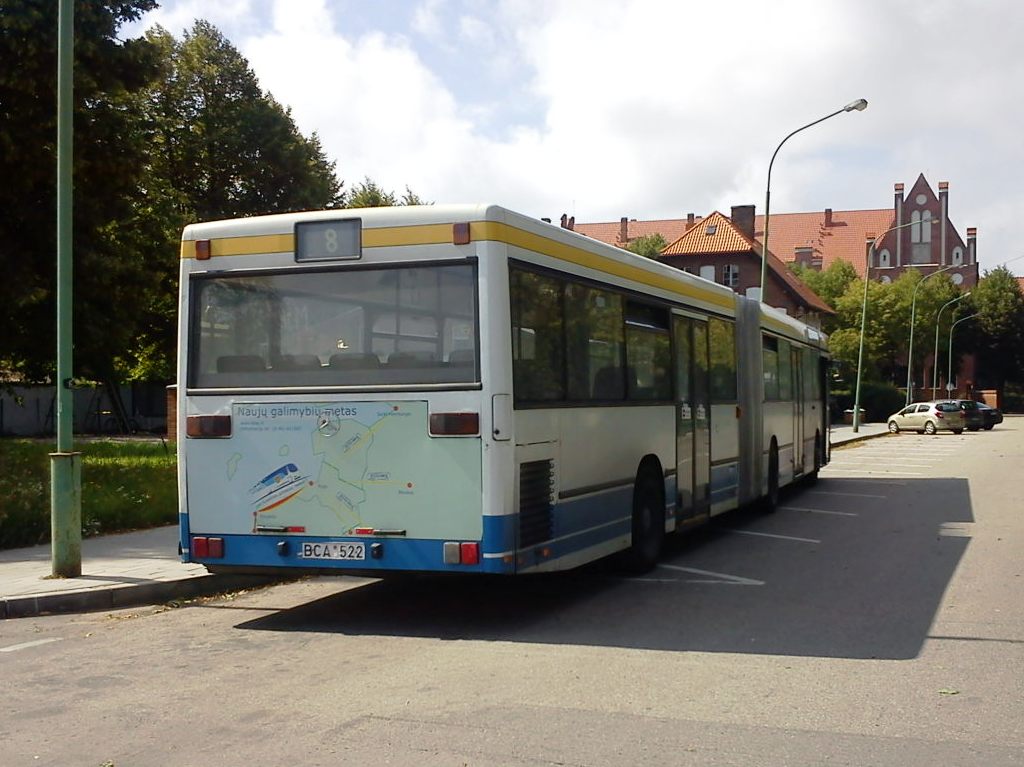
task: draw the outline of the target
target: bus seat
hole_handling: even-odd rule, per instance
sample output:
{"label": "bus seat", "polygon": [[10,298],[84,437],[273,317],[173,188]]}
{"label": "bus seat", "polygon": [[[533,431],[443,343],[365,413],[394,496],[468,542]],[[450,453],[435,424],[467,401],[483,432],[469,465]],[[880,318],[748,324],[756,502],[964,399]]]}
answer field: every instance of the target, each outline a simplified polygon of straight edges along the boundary
{"label": "bus seat", "polygon": [[388,362],[388,367],[401,368],[407,368],[430,367],[436,365],[436,358],[432,352],[396,352],[389,355]]}
{"label": "bus seat", "polygon": [[217,358],[216,365],[218,373],[231,373],[264,371],[266,366],[262,357],[258,355],[225,355]]}
{"label": "bus seat", "polygon": [[381,363],[377,355],[372,353],[362,353],[354,352],[346,353],[345,352],[332,354],[329,359],[329,367],[336,369],[349,370],[372,369],[379,368]]}
{"label": "bus seat", "polygon": [[608,366],[598,370],[595,376],[593,394],[594,399],[611,400],[620,400],[624,398],[625,389],[624,372],[622,368],[613,366]]}
{"label": "bus seat", "polygon": [[272,359],[272,366],[275,370],[288,371],[311,370],[316,370],[322,367],[321,362],[318,356],[314,354],[297,354],[293,355],[287,354]]}
{"label": "bus seat", "polygon": [[448,358],[448,364],[451,366],[471,366],[475,364],[476,358],[476,354],[475,349],[457,349],[450,352]]}

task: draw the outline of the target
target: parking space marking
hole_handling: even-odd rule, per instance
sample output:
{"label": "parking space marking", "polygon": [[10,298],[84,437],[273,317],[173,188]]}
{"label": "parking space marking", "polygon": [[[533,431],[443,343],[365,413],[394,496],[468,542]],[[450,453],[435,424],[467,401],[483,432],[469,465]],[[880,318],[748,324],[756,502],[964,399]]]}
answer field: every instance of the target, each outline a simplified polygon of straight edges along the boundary
{"label": "parking space marking", "polygon": [[[895,481],[884,479],[879,479],[863,477],[843,477],[837,476],[835,477],[828,477],[829,484],[834,483],[847,483],[864,482],[876,484],[880,484],[884,482],[886,486],[907,486],[908,482]],[[826,471],[833,467],[829,466],[823,468],[822,471]]]}
{"label": "parking space marking", "polygon": [[931,476],[923,473],[908,472],[904,471],[891,472],[880,469],[850,469],[828,466],[828,471],[846,472],[862,474],[866,471],[870,474],[891,475],[912,477]]}
{"label": "parking space marking", "polygon": [[779,510],[787,511],[804,512],[838,516],[855,517],[860,515],[856,513],[835,511],[803,507],[787,506],[778,506]]}
{"label": "parking space marking", "polygon": [[826,495],[868,498],[885,499],[889,496],[878,494],[870,494],[854,493],[814,490],[808,490],[807,493]]}
{"label": "parking space marking", "polygon": [[22,643],[6,647],[0,648],[0,652],[5,653],[13,652],[54,642],[61,641],[61,637],[41,639]]}
{"label": "parking space marking", "polygon": [[705,576],[705,578],[700,580],[692,579],[685,581],[691,583],[720,583],[734,585],[763,586],[766,582],[762,581],[738,576],[699,569],[666,564],[659,564],[659,568],[689,573],[697,575]]}
{"label": "parking space marking", "polygon": [[799,537],[745,530],[734,529],[730,529],[729,532],[746,535],[776,539],[807,543],[820,544],[821,540]]}

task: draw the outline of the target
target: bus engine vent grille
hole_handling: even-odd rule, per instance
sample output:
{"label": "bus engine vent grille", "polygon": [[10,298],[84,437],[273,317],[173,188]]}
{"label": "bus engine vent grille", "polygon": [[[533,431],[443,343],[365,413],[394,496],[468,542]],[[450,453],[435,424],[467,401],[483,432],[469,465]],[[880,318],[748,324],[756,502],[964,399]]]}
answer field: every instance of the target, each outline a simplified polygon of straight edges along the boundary
{"label": "bus engine vent grille", "polygon": [[528,547],[552,538],[552,507],[551,498],[554,486],[553,460],[540,460],[522,463],[520,467],[519,508],[519,547]]}

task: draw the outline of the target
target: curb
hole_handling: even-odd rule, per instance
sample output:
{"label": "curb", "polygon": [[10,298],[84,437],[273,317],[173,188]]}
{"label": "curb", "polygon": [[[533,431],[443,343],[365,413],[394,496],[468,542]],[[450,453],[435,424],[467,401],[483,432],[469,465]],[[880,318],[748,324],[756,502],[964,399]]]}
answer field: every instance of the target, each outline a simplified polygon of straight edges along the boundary
{"label": "curb", "polygon": [[112,587],[93,590],[0,598],[0,619],[34,617],[43,615],[98,611],[161,603],[176,599],[191,598],[246,588],[267,585],[282,579],[268,576],[208,574],[184,579]]}
{"label": "curb", "polygon": [[831,448],[841,447],[847,445],[865,441],[871,439],[890,436],[890,432],[886,431],[881,433],[867,434],[854,436],[835,443],[830,442]]}

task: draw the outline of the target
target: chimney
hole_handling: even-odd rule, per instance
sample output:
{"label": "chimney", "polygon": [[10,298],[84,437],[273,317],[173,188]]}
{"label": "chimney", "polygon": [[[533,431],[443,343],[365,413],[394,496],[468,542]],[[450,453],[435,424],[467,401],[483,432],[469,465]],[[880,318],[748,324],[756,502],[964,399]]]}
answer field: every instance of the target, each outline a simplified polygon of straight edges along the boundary
{"label": "chimney", "polygon": [[824,212],[824,227],[831,227],[833,224],[833,210],[830,208],[826,208]]}
{"label": "chimney", "polygon": [[968,264],[977,264],[976,251],[976,247],[977,227],[968,227],[966,231],[967,233],[968,259]]}
{"label": "chimney", "polygon": [[570,218],[569,216],[567,227],[570,231],[574,231],[575,220],[575,216],[571,216]]}
{"label": "chimney", "polygon": [[566,213],[563,213],[560,218],[560,224],[561,228],[566,229],[568,228],[568,217]]}
{"label": "chimney", "polygon": [[620,222],[620,230],[618,240],[619,243],[623,245],[628,244],[629,240],[628,231],[628,217],[621,217]]}
{"label": "chimney", "polygon": [[940,265],[947,265],[947,242],[946,231],[948,215],[948,182],[940,181],[938,185],[939,192],[940,212]]}
{"label": "chimney", "polygon": [[694,226],[695,222],[695,214],[691,212],[687,214],[686,225],[686,231],[688,231]]}
{"label": "chimney", "polygon": [[731,211],[731,218],[733,223],[739,231],[752,240],[754,240],[755,205],[742,205],[740,206],[732,206]]}
{"label": "chimney", "polygon": [[902,213],[903,211],[903,205],[904,183],[898,183],[894,184],[895,200],[894,208],[895,210],[895,226],[898,230],[894,232],[895,238],[895,266],[902,266],[901,247],[904,234],[903,229],[899,229],[903,223]]}

